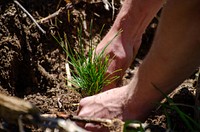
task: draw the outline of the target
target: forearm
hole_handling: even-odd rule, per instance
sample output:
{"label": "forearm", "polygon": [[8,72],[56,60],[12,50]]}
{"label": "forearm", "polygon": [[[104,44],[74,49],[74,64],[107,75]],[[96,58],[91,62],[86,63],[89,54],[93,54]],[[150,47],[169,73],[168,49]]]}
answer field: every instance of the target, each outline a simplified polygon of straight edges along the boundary
{"label": "forearm", "polygon": [[174,0],[170,0],[167,4],[163,11],[161,18],[160,24],[152,47],[143,63],[140,67],[138,71],[134,80],[129,84],[130,88],[136,85],[133,96],[134,100],[138,100],[135,105],[139,105],[145,109],[145,107],[151,108],[156,101],[161,100],[164,96],[152,85],[154,85],[158,88],[163,92],[167,94],[175,88],[183,81],[192,74],[193,71],[199,66],[200,62],[200,39],[199,41],[200,27],[199,25],[200,21],[200,14],[199,16],[200,9],[199,7],[200,3],[198,0],[188,1]]}
{"label": "forearm", "polygon": [[[125,0],[121,9],[113,25],[109,31],[97,47],[96,49],[96,53],[100,53],[107,45],[110,40],[112,40],[112,41],[108,46],[106,49],[105,54],[111,55],[110,56],[110,58],[113,58],[108,68],[107,73],[109,74],[113,74],[109,77],[117,76],[121,77],[110,85],[105,87],[104,90],[107,90],[114,87],[118,86],[123,75],[124,75],[125,71],[130,65],[135,57],[137,53],[141,43],[142,35],[150,22],[156,14],[161,7],[163,2],[160,0]],[[116,34],[119,30],[124,30],[119,34],[113,39]],[[121,69],[121,71],[117,72],[114,71]],[[115,72],[114,74],[112,73]]]}
{"label": "forearm", "polygon": [[122,39],[126,42],[121,44],[134,44],[134,40],[141,39],[143,33],[150,22],[162,6],[163,2],[162,0],[125,0],[121,9],[110,31],[113,34],[115,34],[115,32],[121,29],[123,30],[122,35]]}

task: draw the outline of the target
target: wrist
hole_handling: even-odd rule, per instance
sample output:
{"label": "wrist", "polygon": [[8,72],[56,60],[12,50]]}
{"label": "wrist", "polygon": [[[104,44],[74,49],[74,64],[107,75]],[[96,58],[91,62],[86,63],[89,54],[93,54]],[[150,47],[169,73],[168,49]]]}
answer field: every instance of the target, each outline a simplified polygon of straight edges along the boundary
{"label": "wrist", "polygon": [[145,75],[140,75],[140,77],[138,77],[138,70],[136,74],[130,83],[125,87],[127,87],[128,95],[127,108],[129,112],[133,112],[135,113],[131,114],[135,116],[130,118],[133,118],[131,119],[142,120],[146,119],[152,109],[154,109],[159,102],[162,98],[162,94],[151,84],[151,81],[146,78]]}

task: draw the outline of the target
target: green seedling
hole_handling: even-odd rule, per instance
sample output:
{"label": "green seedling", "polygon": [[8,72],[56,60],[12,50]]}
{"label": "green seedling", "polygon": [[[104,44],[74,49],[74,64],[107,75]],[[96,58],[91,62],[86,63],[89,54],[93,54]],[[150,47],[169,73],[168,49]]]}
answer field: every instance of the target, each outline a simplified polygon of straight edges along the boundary
{"label": "green seedling", "polygon": [[[99,54],[94,54],[95,49],[97,45],[98,44],[93,44],[92,39],[92,34],[90,33],[89,51],[86,51],[83,43],[82,32],[82,28],[81,28],[77,30],[78,36],[78,51],[76,51],[72,50],[65,34],[65,40],[59,39],[62,41],[59,41],[56,39],[58,43],[62,46],[67,55],[68,61],[67,59],[67,63],[69,63],[73,69],[73,72],[71,69],[72,79],[70,80],[66,80],[71,82],[76,89],[80,89],[81,93],[85,96],[90,96],[99,93],[102,89],[103,87],[108,85],[114,81],[120,77],[116,76],[111,77],[111,74],[107,75],[106,74],[107,69],[110,63],[113,59],[114,58],[110,58],[110,56],[104,54],[107,47],[112,41],[116,36],[118,36],[121,31],[117,32],[113,39],[109,42]],[[117,70],[112,73],[112,74],[119,71],[121,70]],[[63,45],[68,45],[64,47],[63,46]],[[67,43],[68,44],[63,44],[63,43]],[[90,26],[90,30],[92,29]]]}

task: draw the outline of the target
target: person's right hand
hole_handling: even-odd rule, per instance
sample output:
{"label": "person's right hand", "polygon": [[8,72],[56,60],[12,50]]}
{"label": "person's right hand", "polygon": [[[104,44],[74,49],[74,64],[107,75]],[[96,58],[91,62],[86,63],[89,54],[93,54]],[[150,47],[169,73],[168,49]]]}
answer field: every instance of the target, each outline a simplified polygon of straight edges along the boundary
{"label": "person's right hand", "polygon": [[[121,80],[127,68],[129,67],[137,53],[140,44],[140,40],[136,42],[127,42],[122,35],[124,33],[120,34],[114,38],[115,34],[116,36],[117,30],[115,33],[111,33],[109,32],[99,44],[96,49],[96,54],[101,53],[102,50],[106,47],[105,53],[103,54],[108,55],[109,55],[111,61],[106,74],[107,75],[111,74],[110,77],[118,76],[119,78],[110,84],[104,87],[102,91],[104,91],[117,87],[121,85]],[[108,46],[108,44],[112,39],[112,41]],[[116,71],[118,72],[115,72]]]}

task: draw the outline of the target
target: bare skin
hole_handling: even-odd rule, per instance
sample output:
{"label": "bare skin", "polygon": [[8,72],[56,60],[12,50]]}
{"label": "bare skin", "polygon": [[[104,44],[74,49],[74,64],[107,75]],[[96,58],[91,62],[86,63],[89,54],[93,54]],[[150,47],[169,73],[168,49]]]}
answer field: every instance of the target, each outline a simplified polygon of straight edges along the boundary
{"label": "bare skin", "polygon": [[[183,81],[190,76],[193,71],[200,65],[200,59],[198,59],[200,56],[200,38],[199,40],[200,28],[199,24],[200,22],[200,7],[200,1],[198,0],[185,1],[179,0],[168,0],[167,4],[165,5],[154,41],[152,47],[144,61],[139,68],[136,74],[132,80],[128,85],[121,87],[115,88],[93,96],[82,99],[80,103],[79,116],[84,116],[106,118],[118,118],[124,120],[140,120],[145,119],[148,114],[149,114],[150,110],[154,108],[154,103],[159,102],[163,97],[161,93],[151,84],[153,84],[165,93],[167,94],[175,88]],[[93,125],[87,125],[86,123],[85,128],[96,131],[97,127]]]}
{"label": "bare skin", "polygon": [[[110,55],[111,59],[114,55],[115,56],[108,68],[107,74],[113,73],[116,70],[121,69],[121,71],[116,73],[112,75],[114,76],[118,76],[122,77],[124,75],[125,71],[130,65],[132,61],[135,57],[137,53],[141,43],[142,34],[144,33],[146,28],[155,15],[161,7],[163,3],[163,1],[159,0],[125,0],[122,7],[111,29],[110,30],[101,42],[97,47],[96,52],[97,53],[101,52],[103,48],[107,45],[109,41],[113,39],[116,34],[119,30],[123,30],[123,32],[115,38],[112,42],[107,48],[105,52]],[[120,78],[110,85],[106,86],[103,90],[103,91],[119,86],[121,78]]]}

